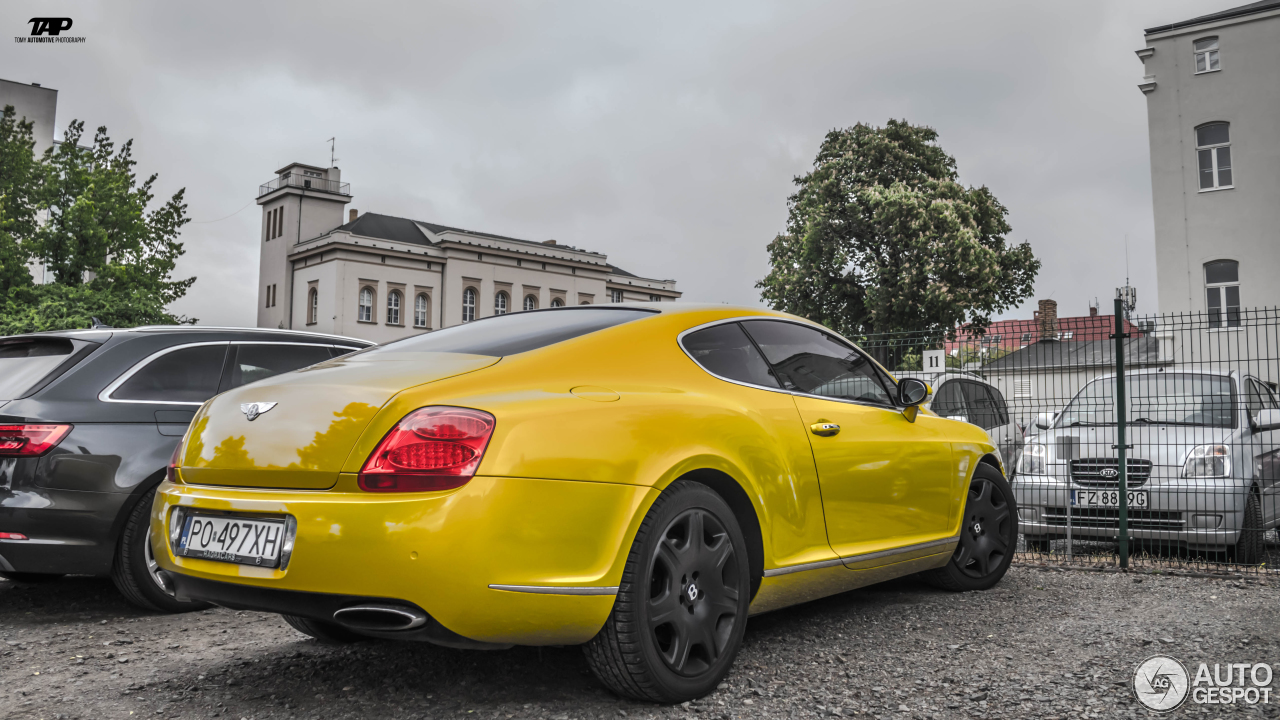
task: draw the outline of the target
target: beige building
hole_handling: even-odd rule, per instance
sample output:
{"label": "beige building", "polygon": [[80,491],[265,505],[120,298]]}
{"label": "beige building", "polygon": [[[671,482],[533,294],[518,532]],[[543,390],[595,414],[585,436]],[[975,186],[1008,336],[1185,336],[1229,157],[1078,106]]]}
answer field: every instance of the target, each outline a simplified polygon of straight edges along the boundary
{"label": "beige building", "polygon": [[1240,308],[1280,307],[1280,284],[1274,280],[1280,265],[1280,108],[1280,0],[1268,0],[1145,30],[1146,47],[1135,52],[1144,64],[1144,78],[1139,88],[1147,97],[1159,308],[1160,313],[1195,313],[1206,318],[1210,329],[1229,329],[1241,324]]}
{"label": "beige building", "polygon": [[384,342],[485,317],[520,310],[613,302],[673,301],[681,297],[674,280],[639,278],[610,264],[606,256],[549,241],[536,242],[373,213],[359,214],[344,207],[352,200],[349,184],[342,182],[339,170],[295,163],[278,170],[276,178],[260,187],[257,202],[262,208],[258,326],[305,329]]}

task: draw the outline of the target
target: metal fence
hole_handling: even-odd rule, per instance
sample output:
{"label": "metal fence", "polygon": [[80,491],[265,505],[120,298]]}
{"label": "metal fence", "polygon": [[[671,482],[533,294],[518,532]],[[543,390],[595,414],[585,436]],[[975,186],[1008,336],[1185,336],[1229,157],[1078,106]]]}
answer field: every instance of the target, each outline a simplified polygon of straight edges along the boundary
{"label": "metal fence", "polygon": [[859,338],[860,344],[898,375],[923,377],[934,389],[927,402],[935,413],[984,427],[1002,453],[1019,506],[1019,558],[1023,561],[1199,571],[1261,572],[1280,566],[1280,408],[1276,393],[1280,375],[1280,310],[1224,308],[1209,313],[1125,317],[1120,313],[996,324],[986,334],[898,333]]}

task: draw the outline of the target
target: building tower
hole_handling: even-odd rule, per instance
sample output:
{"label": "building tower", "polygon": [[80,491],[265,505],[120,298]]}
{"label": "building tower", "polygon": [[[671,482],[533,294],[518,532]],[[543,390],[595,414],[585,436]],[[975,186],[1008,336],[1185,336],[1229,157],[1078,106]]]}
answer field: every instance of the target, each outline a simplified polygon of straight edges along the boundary
{"label": "building tower", "polygon": [[315,238],[343,224],[343,206],[351,201],[349,184],[341,182],[340,169],[336,167],[322,168],[294,162],[277,171],[277,178],[260,186],[257,202],[262,208],[261,242],[258,297],[257,326],[271,328],[292,328],[292,306],[305,300],[294,297],[289,253],[300,240]]}

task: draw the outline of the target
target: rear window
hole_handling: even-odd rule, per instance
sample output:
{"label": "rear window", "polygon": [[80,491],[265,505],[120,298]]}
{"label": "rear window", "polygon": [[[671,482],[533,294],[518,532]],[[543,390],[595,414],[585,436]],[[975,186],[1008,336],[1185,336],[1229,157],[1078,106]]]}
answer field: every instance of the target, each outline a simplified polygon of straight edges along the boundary
{"label": "rear window", "polygon": [[0,344],[0,402],[23,397],[43,381],[61,365],[71,359],[78,346],[85,345],[65,338],[37,338],[12,341]]}
{"label": "rear window", "polygon": [[410,352],[443,352],[492,356],[514,355],[548,346],[655,314],[653,310],[612,308],[578,308],[521,312],[496,316],[400,340],[365,351],[371,353]]}

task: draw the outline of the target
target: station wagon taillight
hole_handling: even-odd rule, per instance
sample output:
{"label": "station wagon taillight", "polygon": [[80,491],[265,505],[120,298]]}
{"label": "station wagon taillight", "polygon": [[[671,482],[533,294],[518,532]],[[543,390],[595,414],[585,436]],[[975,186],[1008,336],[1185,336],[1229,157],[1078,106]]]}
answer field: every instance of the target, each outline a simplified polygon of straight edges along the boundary
{"label": "station wagon taillight", "polygon": [[470,409],[443,406],[421,408],[404,417],[383,439],[367,460],[359,475],[359,487],[369,492],[411,492],[453,489],[462,486],[472,478],[477,470],[495,426],[495,418],[488,413]]}
{"label": "station wagon taillight", "polygon": [[57,445],[71,429],[72,425],[52,424],[20,424],[18,425],[0,425],[0,457],[39,457]]}

